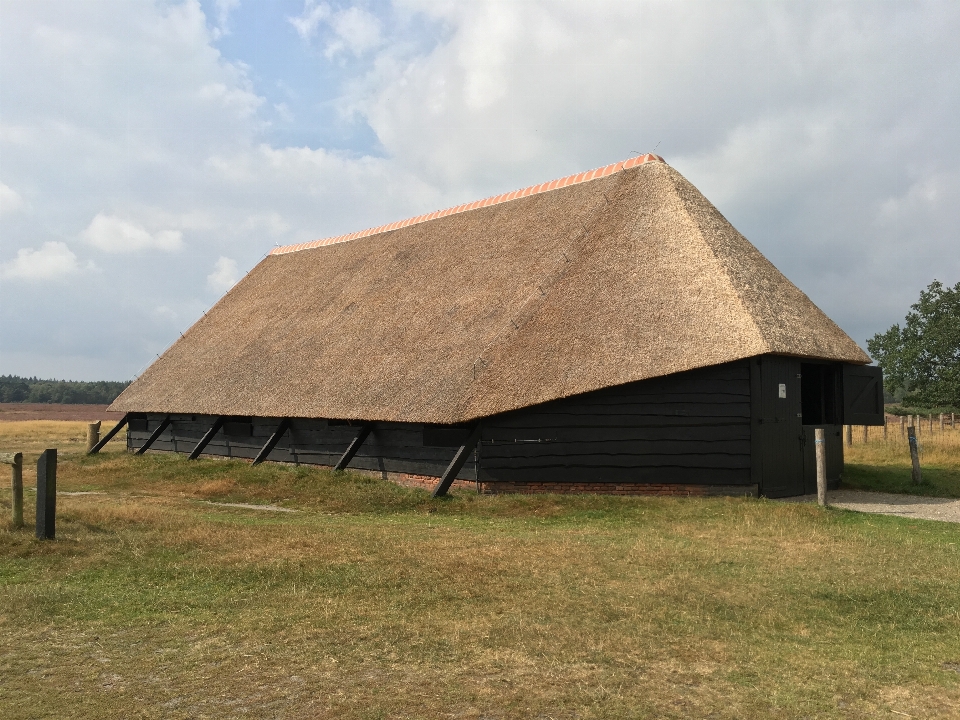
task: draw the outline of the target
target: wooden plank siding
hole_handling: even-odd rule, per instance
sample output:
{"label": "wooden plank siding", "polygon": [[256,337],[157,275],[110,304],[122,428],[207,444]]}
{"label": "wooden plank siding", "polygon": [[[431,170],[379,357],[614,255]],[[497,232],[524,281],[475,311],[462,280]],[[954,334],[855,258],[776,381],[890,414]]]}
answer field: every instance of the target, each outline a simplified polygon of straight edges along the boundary
{"label": "wooden plank siding", "polygon": [[485,419],[480,443],[480,482],[662,483],[719,486],[749,486],[757,482],[751,479],[751,432],[750,371],[748,361],[739,361],[596,391]]}
{"label": "wooden plank siding", "polygon": [[[423,446],[423,425],[417,424],[374,422],[370,435],[350,463],[349,468],[388,473],[406,473],[439,477],[450,463],[456,448]],[[318,419],[293,418],[289,429],[270,454],[268,461],[330,466],[334,466],[358,433],[360,422],[349,425]],[[253,460],[275,430],[281,418],[250,418],[250,435],[229,434],[224,431],[243,423],[225,423],[224,429],[213,438],[204,450],[203,455],[249,459]],[[150,451],[189,453],[215,420],[215,416],[201,415],[173,415],[171,425],[155,442]],[[163,414],[149,414],[144,425],[135,425],[128,431],[127,444],[129,450],[138,449],[163,419]],[[476,458],[470,458],[457,475],[457,479],[476,480]]]}
{"label": "wooden plank siding", "polygon": [[[751,479],[750,370],[747,360],[596,391],[484,419],[479,446],[456,478],[492,482],[661,483],[721,486],[748,486],[757,482]],[[372,432],[348,467],[377,472],[440,476],[457,450],[453,447],[424,445],[425,439],[442,436],[443,427],[414,424],[374,422]],[[290,428],[268,457],[270,461],[333,466],[353,440],[361,424],[315,419],[293,418]],[[274,431],[281,418],[230,418],[205,449],[203,455],[253,459]],[[215,420],[214,416],[173,415],[171,425],[155,442],[150,451],[189,453]],[[154,414],[133,421],[128,432],[128,449],[137,450],[156,428],[165,415]],[[451,435],[463,430],[451,428]]]}

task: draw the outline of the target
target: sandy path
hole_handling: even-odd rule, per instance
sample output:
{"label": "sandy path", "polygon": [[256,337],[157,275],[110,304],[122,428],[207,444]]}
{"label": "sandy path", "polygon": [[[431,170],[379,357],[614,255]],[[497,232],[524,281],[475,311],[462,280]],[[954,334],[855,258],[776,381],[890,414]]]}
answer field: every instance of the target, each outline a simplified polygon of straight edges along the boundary
{"label": "sandy path", "polygon": [[[838,490],[827,493],[827,502],[831,505],[845,509],[872,513],[896,515],[904,517],[960,523],[960,499],[930,497],[873,492],[856,490]],[[792,498],[784,498],[788,502],[817,502],[816,494]]]}

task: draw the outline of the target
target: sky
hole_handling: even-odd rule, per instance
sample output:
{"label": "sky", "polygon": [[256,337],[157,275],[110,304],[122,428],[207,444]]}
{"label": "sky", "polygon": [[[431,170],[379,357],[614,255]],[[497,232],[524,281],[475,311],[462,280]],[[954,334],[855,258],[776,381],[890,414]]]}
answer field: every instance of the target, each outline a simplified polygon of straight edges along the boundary
{"label": "sky", "polygon": [[676,2],[485,0],[387,0],[355,3],[308,0],[59,0],[0,0],[0,373],[82,380],[133,379],[275,246],[338,235],[477,199],[654,151],[682,173],[793,282],[860,344],[901,319],[931,281],[960,282],[960,2]]}

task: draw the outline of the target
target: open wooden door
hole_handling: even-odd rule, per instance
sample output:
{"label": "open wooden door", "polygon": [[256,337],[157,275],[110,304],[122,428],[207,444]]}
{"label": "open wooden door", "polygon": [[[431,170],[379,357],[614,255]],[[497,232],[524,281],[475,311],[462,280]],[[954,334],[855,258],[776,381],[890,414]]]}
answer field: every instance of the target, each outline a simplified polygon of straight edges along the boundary
{"label": "open wooden door", "polygon": [[862,366],[843,364],[843,424],[880,426],[884,425],[884,414],[882,369],[875,366]]}

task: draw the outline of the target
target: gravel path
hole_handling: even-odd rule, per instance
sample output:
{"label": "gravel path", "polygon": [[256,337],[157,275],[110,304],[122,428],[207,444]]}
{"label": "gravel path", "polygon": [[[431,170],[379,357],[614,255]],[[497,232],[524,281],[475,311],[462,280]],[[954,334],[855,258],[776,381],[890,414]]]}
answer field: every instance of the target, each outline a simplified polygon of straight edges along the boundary
{"label": "gravel path", "polygon": [[[873,492],[856,490],[838,490],[827,493],[827,503],[840,508],[864,512],[895,515],[912,518],[960,523],[960,499],[930,497]],[[809,502],[816,503],[818,497],[814,494],[793,498],[784,498],[788,502]]]}

